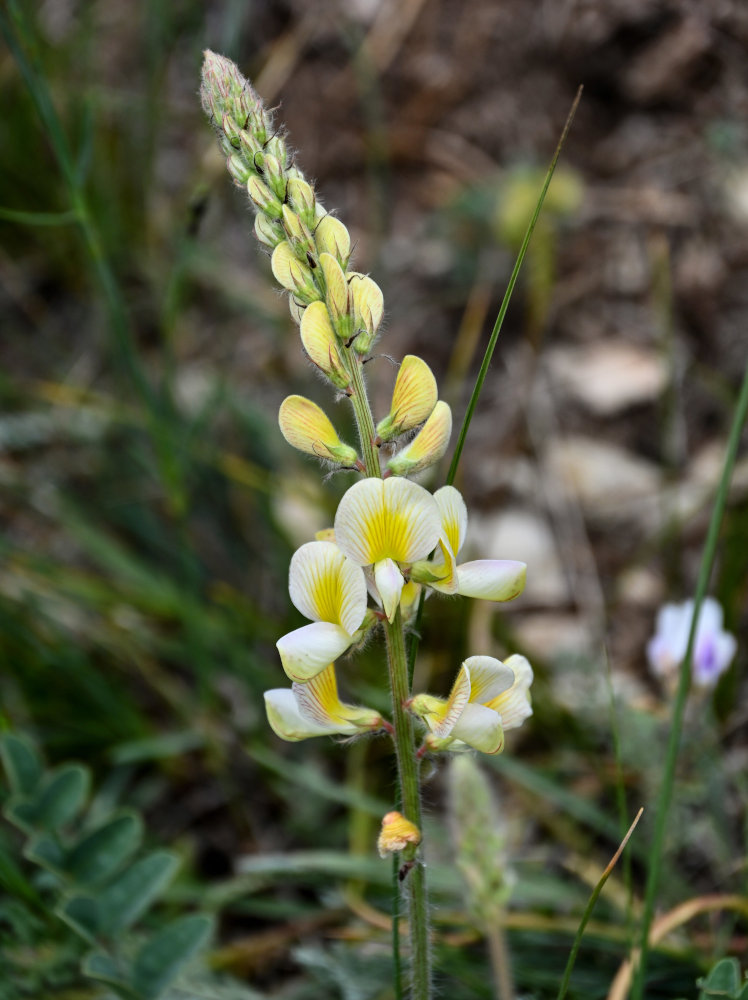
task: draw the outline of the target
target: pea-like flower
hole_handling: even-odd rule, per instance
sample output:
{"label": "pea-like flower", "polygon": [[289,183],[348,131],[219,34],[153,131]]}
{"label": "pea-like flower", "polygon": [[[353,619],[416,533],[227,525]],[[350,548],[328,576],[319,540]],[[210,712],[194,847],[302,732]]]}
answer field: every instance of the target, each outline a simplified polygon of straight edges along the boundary
{"label": "pea-like flower", "polygon": [[285,635],[276,643],[285,673],[294,681],[309,681],[362,637],[360,630],[367,612],[367,588],[363,570],[331,541],[314,541],[302,545],[292,556],[289,574],[289,590],[291,599],[296,608],[313,622]]}
{"label": "pea-like flower", "polygon": [[[726,670],[735,655],[737,644],[735,637],[723,629],[723,611],[716,599],[707,596],[701,604],[694,640],[692,663],[692,678],[695,686],[705,688],[713,687],[722,673]],[[652,673],[666,681],[674,679],[685,656],[694,610],[693,599],[680,604],[666,604],[659,610],[655,634],[647,643],[647,655]]]}
{"label": "pea-like flower", "polygon": [[534,675],[526,657],[515,654],[503,662],[489,656],[474,656],[463,661],[448,698],[441,698],[427,694],[415,695],[408,704],[410,711],[422,719],[429,729],[426,744],[432,750],[464,750],[466,745],[487,754],[496,754],[504,748],[504,730],[518,727],[532,712],[528,691]]}
{"label": "pea-like flower", "polygon": [[411,572],[411,578],[443,593],[502,602],[511,600],[520,594],[524,587],[527,567],[525,563],[513,560],[476,560],[457,565],[457,557],[465,541],[468,522],[467,508],[459,491],[450,485],[437,490],[433,498],[439,509],[441,526],[438,548],[432,559],[413,565]]}
{"label": "pea-like flower", "polygon": [[353,485],[344,495],[339,504],[335,520],[335,542],[349,559],[361,567],[373,567],[374,585],[389,622],[394,620],[405,583],[403,570],[415,561],[424,559],[436,546],[440,533],[439,509],[430,493],[411,481],[400,478],[381,479],[368,477]]}
{"label": "pea-like flower", "polygon": [[272,689],[264,693],[264,697],[267,716],[272,730],[282,739],[293,742],[316,736],[339,734],[349,736],[382,728],[385,724],[380,714],[372,709],[354,706],[343,702],[339,698],[334,665],[330,664],[307,683],[294,683],[291,688]]}

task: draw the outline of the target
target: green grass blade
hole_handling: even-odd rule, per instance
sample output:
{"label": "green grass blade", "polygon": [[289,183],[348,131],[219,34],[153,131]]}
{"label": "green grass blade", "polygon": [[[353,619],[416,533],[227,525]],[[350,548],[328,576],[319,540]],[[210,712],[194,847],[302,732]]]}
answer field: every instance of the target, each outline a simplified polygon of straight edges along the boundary
{"label": "green grass blade", "polygon": [[452,485],[455,479],[466,436],[480,395],[511,298],[522,265],[562,149],[564,145],[582,94],[582,86],[580,86],[575,97],[553,157],[550,164],[533,214],[527,229],[510,278],[467,408],[446,479],[447,484]]}
{"label": "green grass blade", "polygon": [[564,1000],[585,929],[598,899],[607,880],[620,857],[643,812],[643,806],[637,814],[613,857],[605,869],[600,879],[593,890],[579,924],[559,990],[557,1000]]}
{"label": "green grass blade", "polygon": [[62,212],[38,212],[18,210],[0,207],[0,220],[17,223],[22,225],[41,226],[47,227],[67,225],[78,221],[78,216],[74,211],[70,210]]}
{"label": "green grass blade", "polygon": [[697,624],[702,603],[706,593],[715,559],[718,540],[741,435],[748,413],[748,365],[746,367],[728,441],[724,464],[701,561],[694,600],[694,607],[686,653],[681,668],[679,682],[673,709],[661,789],[659,797],[646,886],[640,937],[640,950],[631,1000],[643,1000],[650,929],[653,919],[670,804],[672,799],[676,765],[681,738],[685,709],[691,681],[691,664]]}

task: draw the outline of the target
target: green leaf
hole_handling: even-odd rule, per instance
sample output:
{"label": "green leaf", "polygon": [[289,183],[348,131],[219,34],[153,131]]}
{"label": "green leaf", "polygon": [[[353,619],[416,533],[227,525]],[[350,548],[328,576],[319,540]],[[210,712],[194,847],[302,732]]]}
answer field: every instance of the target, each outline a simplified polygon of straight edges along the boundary
{"label": "green leaf", "polygon": [[0,755],[12,791],[14,795],[26,797],[32,795],[39,783],[42,773],[42,764],[34,749],[27,742],[9,733],[0,740]]}
{"label": "green leaf", "polygon": [[157,851],[139,860],[125,871],[98,895],[99,923],[101,933],[110,936],[130,926],[147,910],[149,906],[162,892],[174,876],[179,863],[177,856],[167,851]]}
{"label": "green leaf", "polygon": [[142,947],[136,956],[133,967],[132,985],[136,993],[142,996],[143,1000],[155,1000],[175,977],[183,964],[201,947],[205,944],[212,930],[212,922],[209,917],[201,915],[190,915],[174,921],[157,934]]}
{"label": "green leaf", "polygon": [[734,998],[740,988],[740,966],[737,959],[733,958],[725,958],[717,962],[708,974],[706,978],[699,983],[702,991],[702,995],[709,998],[714,997],[725,997]]}
{"label": "green leaf", "polygon": [[99,908],[97,900],[87,896],[77,895],[70,898],[57,908],[56,913],[74,930],[92,944],[96,944],[96,937],[99,932]]}
{"label": "green leaf", "polygon": [[93,952],[87,956],[82,965],[82,972],[88,977],[107,984],[112,989],[124,1000],[142,1000],[138,993],[122,978],[122,974],[108,954],[101,952]]}
{"label": "green leaf", "polygon": [[65,765],[52,774],[33,798],[10,802],[5,812],[9,819],[26,830],[38,829],[52,831],[57,831],[76,815],[86,799],[90,782],[90,771],[79,764]]}
{"label": "green leaf", "polygon": [[58,874],[64,872],[66,861],[66,852],[58,842],[51,836],[44,834],[32,839],[27,845],[24,851],[24,855],[33,862]]}
{"label": "green leaf", "polygon": [[139,847],[142,836],[142,820],[138,815],[127,813],[110,820],[75,845],[69,853],[67,861],[67,871],[74,880],[85,885],[94,885],[105,880],[114,874]]}

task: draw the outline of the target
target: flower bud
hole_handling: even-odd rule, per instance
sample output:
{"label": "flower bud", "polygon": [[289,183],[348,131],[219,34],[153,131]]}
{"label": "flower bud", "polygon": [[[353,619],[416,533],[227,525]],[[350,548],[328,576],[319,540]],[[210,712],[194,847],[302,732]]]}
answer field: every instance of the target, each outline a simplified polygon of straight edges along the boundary
{"label": "flower bud", "polygon": [[392,811],[383,816],[381,830],[377,842],[378,853],[383,859],[388,854],[399,852],[410,846],[416,847],[421,842],[421,833],[417,826],[397,811]]}
{"label": "flower bud", "polygon": [[312,273],[309,267],[297,258],[291,246],[287,241],[283,241],[275,248],[271,260],[271,266],[274,276],[280,285],[302,301],[308,303],[320,298],[320,294],[315,285]]}
{"label": "flower bud", "polygon": [[340,389],[347,389],[350,383],[350,378],[345,369],[338,350],[338,342],[325,304],[321,301],[316,301],[307,307],[301,319],[300,330],[301,339],[305,350],[311,361]]}
{"label": "flower bud", "polygon": [[305,180],[298,178],[290,178],[287,183],[287,198],[290,205],[299,216],[305,225],[310,228],[314,226],[316,211],[316,204],[314,190]]}
{"label": "flower bud", "polygon": [[399,370],[394,388],[390,413],[377,426],[377,433],[382,442],[387,441],[415,428],[426,420],[433,410],[438,398],[436,381],[428,365],[419,357],[409,354],[403,360]]}
{"label": "flower bud", "polygon": [[289,444],[301,451],[346,467],[354,466],[357,460],[357,455],[355,450],[341,441],[329,419],[320,407],[307,398],[297,395],[293,395],[286,398],[281,405],[279,412],[279,423],[282,434]]}
{"label": "flower bud", "polygon": [[267,216],[260,211],[255,217],[255,233],[259,241],[273,250],[284,238],[284,231],[282,227],[279,223],[273,221]]}
{"label": "flower bud", "polygon": [[344,224],[334,217],[328,214],[319,220],[314,231],[315,242],[320,253],[329,253],[337,259],[341,266],[345,267],[349,259],[351,250],[350,237]]}
{"label": "flower bud", "polygon": [[239,154],[233,153],[227,157],[227,169],[235,184],[240,187],[244,187],[251,175],[251,171]]}
{"label": "flower bud", "polygon": [[286,203],[282,207],[282,214],[283,226],[288,240],[296,252],[301,252],[307,256],[307,261],[313,260],[312,254],[317,250],[309,230],[298,215]]}
{"label": "flower bud", "polygon": [[300,325],[306,307],[305,303],[296,301],[292,294],[289,298],[289,307],[291,315],[297,325]]}
{"label": "flower bud", "polygon": [[224,134],[233,148],[238,149],[241,143],[240,136],[241,130],[229,113],[224,113],[222,117],[222,127]]}
{"label": "flower bud", "polygon": [[365,354],[370,350],[383,315],[383,295],[381,290],[375,282],[367,276],[354,272],[349,277],[349,289],[351,297],[353,317],[353,333],[357,335],[352,345],[359,354]]}
{"label": "flower bud", "polygon": [[257,177],[252,175],[247,183],[247,189],[250,198],[255,205],[270,218],[275,219],[279,219],[282,214],[282,206],[281,202],[266,185]]}
{"label": "flower bud", "polygon": [[386,464],[392,473],[399,476],[411,475],[437,462],[445,453],[451,435],[452,419],[450,407],[445,401],[438,401],[422,429],[410,443]]}
{"label": "flower bud", "polygon": [[344,339],[346,338],[346,331],[340,327],[345,327],[345,320],[348,316],[348,288],[344,272],[335,258],[327,253],[321,253],[319,258],[325,282],[326,292],[325,299],[332,322],[339,335]]}

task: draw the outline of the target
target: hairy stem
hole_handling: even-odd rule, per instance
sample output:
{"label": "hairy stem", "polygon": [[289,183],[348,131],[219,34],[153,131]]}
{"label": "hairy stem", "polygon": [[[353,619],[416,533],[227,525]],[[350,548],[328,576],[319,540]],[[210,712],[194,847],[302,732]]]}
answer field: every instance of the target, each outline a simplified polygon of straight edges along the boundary
{"label": "hairy stem", "polygon": [[[401,794],[402,810],[406,817],[421,828],[421,809],[418,768],[415,751],[415,736],[412,718],[404,706],[410,695],[408,676],[408,666],[401,613],[399,607],[392,624],[385,623],[385,631],[393,709],[394,737]],[[412,959],[412,1000],[427,1000],[430,995],[430,970],[428,932],[428,913],[424,865],[417,863],[407,875]],[[402,853],[405,861],[414,860],[416,847]]]}

